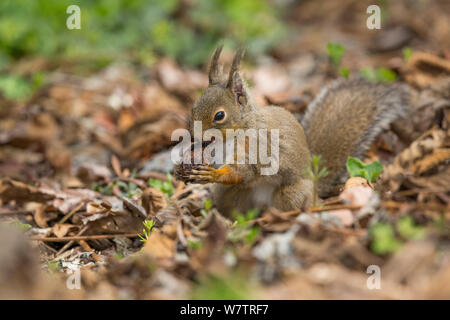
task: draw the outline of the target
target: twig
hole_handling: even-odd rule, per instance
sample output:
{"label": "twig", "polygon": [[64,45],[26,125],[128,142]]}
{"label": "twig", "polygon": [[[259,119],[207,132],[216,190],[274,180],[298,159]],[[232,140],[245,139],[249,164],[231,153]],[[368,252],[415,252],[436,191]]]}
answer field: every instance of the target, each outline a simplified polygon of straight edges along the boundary
{"label": "twig", "polygon": [[139,235],[136,233],[128,233],[126,234],[120,234],[98,235],[76,236],[64,237],[60,238],[52,237],[30,237],[30,240],[42,241],[47,242],[61,242],[72,241],[89,240],[110,239],[112,239],[116,237],[125,237],[129,238],[133,237],[137,237]]}
{"label": "twig", "polygon": [[0,210],[0,215],[15,215],[28,214],[32,214],[32,211],[23,210],[13,211],[6,211]]}
{"label": "twig", "polygon": [[450,207],[448,206],[442,205],[435,203],[412,203],[398,202],[394,202],[390,201],[392,202],[386,202],[382,203],[382,207],[390,209],[400,209],[402,206],[407,205],[407,206],[422,210],[428,210],[437,211],[450,212]]}
{"label": "twig", "polygon": [[336,205],[322,206],[311,207],[307,210],[310,212],[318,212],[332,210],[348,209],[353,210],[361,209],[361,206],[357,205],[349,205],[344,204],[340,205]]}
{"label": "twig", "polygon": [[65,222],[79,210],[84,206],[84,202],[82,201],[80,204],[73,209],[58,222],[61,224]]}
{"label": "twig", "polygon": [[427,194],[432,193],[444,193],[449,192],[449,189],[428,189],[421,188],[417,188],[413,189],[400,191],[398,191],[392,195],[397,196],[407,196],[414,195],[419,193],[423,193]]}
{"label": "twig", "polygon": [[[56,254],[56,256],[58,256],[60,255],[71,246],[74,242],[75,241],[70,241],[64,245]],[[88,228],[88,226],[86,226],[80,230],[77,234],[76,236],[81,236]]]}
{"label": "twig", "polygon": [[89,252],[91,252],[92,257],[98,262],[103,262],[103,261],[97,254],[88,244],[85,240],[80,240],[79,242],[83,249]]}

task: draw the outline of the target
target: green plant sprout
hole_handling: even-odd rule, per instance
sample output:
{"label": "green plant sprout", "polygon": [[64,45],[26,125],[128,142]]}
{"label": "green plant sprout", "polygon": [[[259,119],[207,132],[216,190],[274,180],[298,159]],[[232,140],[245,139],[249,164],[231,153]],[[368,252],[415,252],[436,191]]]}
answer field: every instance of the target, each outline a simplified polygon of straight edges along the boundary
{"label": "green plant sprout", "polygon": [[389,224],[385,223],[377,223],[369,229],[369,233],[371,236],[372,241],[371,244],[371,250],[376,254],[384,255],[385,254],[392,253],[396,251],[401,247],[401,243],[395,236],[395,231],[393,226]]}
{"label": "green plant sprout", "polygon": [[415,239],[420,239],[424,237],[426,233],[424,227],[416,225],[414,222],[414,219],[410,216],[406,216],[399,219],[399,220],[397,224],[397,230],[401,237],[414,240]]}
{"label": "green plant sprout", "polygon": [[348,68],[343,67],[339,66],[341,65],[342,58],[345,52],[345,48],[340,44],[336,43],[331,43],[331,42],[327,44],[327,50],[329,59],[334,67],[335,67],[340,75],[347,79],[349,77],[350,71]]}
{"label": "green plant sprout", "polygon": [[310,166],[306,167],[306,172],[308,176],[313,182],[313,205],[316,206],[318,201],[318,181],[322,178],[326,177],[328,174],[328,170],[324,167],[321,168],[320,160],[321,162],[321,156],[319,155],[314,155],[313,157],[312,155]]}
{"label": "green plant sprout", "polygon": [[347,79],[348,79],[350,72],[351,71],[347,68],[341,67],[339,67],[338,72],[340,75]]}
{"label": "green plant sprout", "polygon": [[209,274],[200,281],[193,289],[190,298],[202,300],[206,299],[211,300],[236,300],[249,299],[252,295],[252,291],[248,281],[243,281],[246,279],[245,275],[235,272],[232,274],[218,276]]}
{"label": "green plant sprout", "polygon": [[361,177],[366,179],[370,182],[374,182],[383,171],[384,169],[379,161],[375,161],[371,163],[363,163],[360,159],[352,157],[348,157],[346,164],[347,170],[351,178],[352,177]]}
{"label": "green plant sprout", "polygon": [[330,60],[334,67],[338,68],[340,66],[343,55],[345,51],[345,48],[340,44],[331,42],[327,44],[327,48],[328,56]]}
{"label": "green plant sprout", "polygon": [[43,72],[38,72],[29,77],[25,77],[18,75],[12,75],[4,74],[0,75],[0,91],[7,99],[12,100],[19,101],[23,101],[31,97],[34,92],[35,92],[44,85],[45,79]]}
{"label": "green plant sprout", "polygon": [[143,221],[144,228],[143,231],[143,235],[139,234],[138,235],[140,239],[140,241],[145,243],[148,239],[152,230],[155,225],[155,223],[152,219]]}
{"label": "green plant sprout", "polygon": [[244,226],[246,226],[249,221],[253,220],[257,217],[259,213],[259,209],[253,208],[255,209],[250,209],[244,214],[241,213],[235,210],[236,211],[233,211],[232,215],[235,220],[233,225]]}
{"label": "green plant sprout", "polygon": [[91,189],[100,193],[104,195],[113,195],[113,191],[114,183],[107,184],[106,186],[102,186],[101,184],[97,182],[93,182],[91,186]]}
{"label": "green plant sprout", "polygon": [[135,183],[131,182],[129,182],[127,183],[119,180],[119,181],[114,182],[114,185],[118,186],[121,191],[122,191],[120,197],[124,197],[131,198],[136,195],[142,192],[142,191]]}
{"label": "green plant sprout", "polygon": [[360,70],[360,72],[361,76],[366,79],[370,82],[372,82],[377,83],[375,82],[389,83],[395,81],[397,78],[397,74],[393,71],[389,69],[381,67],[376,69],[374,69],[371,67],[365,67]]}
{"label": "green plant sprout", "polygon": [[201,213],[203,217],[206,217],[208,212],[212,207],[212,203],[211,199],[206,199],[204,204],[204,208],[200,210],[200,214]]}
{"label": "green plant sprout", "polygon": [[412,49],[408,47],[406,47],[402,50],[403,58],[403,59],[405,63],[408,62],[411,57],[413,53]]}
{"label": "green plant sprout", "polygon": [[228,235],[228,239],[233,242],[238,242],[242,240],[251,245],[255,242],[258,237],[260,233],[260,228],[257,226],[253,226],[251,222],[256,219],[259,213],[259,209],[250,209],[244,214],[237,211],[233,211],[232,215],[235,220],[233,226]]}
{"label": "green plant sprout", "polygon": [[[413,218],[410,216],[406,216],[399,219],[396,223],[396,229],[393,225],[386,223],[378,223],[369,228],[369,233],[372,239],[371,244],[371,249],[374,253],[382,255],[396,252],[401,247],[405,240],[415,240],[424,238],[426,235],[426,231],[424,227],[416,225]],[[395,229],[401,238],[400,240],[396,235]]]}
{"label": "green plant sprout", "polygon": [[148,182],[150,186],[156,188],[161,191],[169,198],[173,195],[174,189],[174,187],[172,181],[172,175],[169,173],[167,173],[167,177],[165,181],[161,181],[159,180],[150,178]]}
{"label": "green plant sprout", "polygon": [[52,271],[50,272],[55,272],[60,270],[61,268],[61,264],[59,260],[50,260],[52,261],[48,261],[47,264],[48,270]]}
{"label": "green plant sprout", "polygon": [[27,231],[33,227],[29,224],[22,223],[22,222],[18,220],[14,220],[16,221],[11,222],[11,226],[12,225],[23,231]]}
{"label": "green plant sprout", "polygon": [[200,240],[187,240],[187,247],[192,249],[194,250],[198,250],[202,248],[203,246],[203,242]]}

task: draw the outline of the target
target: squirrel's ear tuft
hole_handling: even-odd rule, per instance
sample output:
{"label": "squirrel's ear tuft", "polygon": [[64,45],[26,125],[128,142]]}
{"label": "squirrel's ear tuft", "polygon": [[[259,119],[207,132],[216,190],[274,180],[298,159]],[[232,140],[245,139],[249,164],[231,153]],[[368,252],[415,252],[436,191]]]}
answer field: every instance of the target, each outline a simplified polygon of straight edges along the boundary
{"label": "squirrel's ear tuft", "polygon": [[211,60],[209,68],[209,83],[210,85],[215,84],[220,82],[221,78],[221,71],[219,67],[218,62],[223,46],[224,45],[219,45],[216,49]]}
{"label": "squirrel's ear tuft", "polygon": [[246,89],[244,85],[244,82],[239,73],[240,72],[235,72],[232,77],[233,77],[233,80],[230,88],[235,97],[237,102],[242,106],[246,105],[247,101],[247,96]]}
{"label": "squirrel's ear tuft", "polygon": [[243,80],[239,72],[239,68],[241,60],[244,54],[245,50],[242,46],[237,52],[233,60],[229,75],[227,86],[234,94],[238,103],[242,105],[246,104],[247,100],[246,88],[245,88]]}

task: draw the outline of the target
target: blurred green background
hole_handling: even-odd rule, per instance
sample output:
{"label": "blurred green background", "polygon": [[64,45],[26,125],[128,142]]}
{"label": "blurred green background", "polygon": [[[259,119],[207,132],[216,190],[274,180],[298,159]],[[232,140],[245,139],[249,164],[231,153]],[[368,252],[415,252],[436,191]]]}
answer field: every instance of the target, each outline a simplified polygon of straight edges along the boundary
{"label": "blurred green background", "polygon": [[[43,56],[50,59],[76,61],[91,60],[101,67],[116,59],[125,58],[144,64],[150,64],[159,56],[171,56],[183,65],[198,66],[204,62],[218,42],[225,39],[235,45],[244,43],[256,54],[268,49],[283,36],[283,24],[280,20],[280,8],[266,0],[76,0],[1,0],[0,5],[0,67],[4,67],[15,60],[29,56]],[[66,12],[67,6],[77,4],[81,10],[81,30],[67,30],[66,19],[70,16]]]}

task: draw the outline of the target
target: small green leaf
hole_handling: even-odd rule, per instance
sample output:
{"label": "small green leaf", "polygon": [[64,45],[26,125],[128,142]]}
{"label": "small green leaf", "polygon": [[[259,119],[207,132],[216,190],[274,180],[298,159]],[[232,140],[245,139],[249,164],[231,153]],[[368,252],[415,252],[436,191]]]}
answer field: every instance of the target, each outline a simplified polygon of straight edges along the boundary
{"label": "small green leaf", "polygon": [[336,68],[340,66],[343,54],[344,54],[345,50],[345,49],[341,44],[335,43],[331,43],[331,42],[327,44],[327,50],[329,58],[332,63]]}
{"label": "small green leaf", "polygon": [[172,183],[172,177],[168,172],[166,181],[162,181],[155,179],[150,178],[148,184],[149,182],[149,185],[163,192],[167,197],[171,197],[172,196],[174,191],[174,187]]}
{"label": "small green leaf", "polygon": [[26,231],[32,228],[33,227],[29,224],[25,224],[18,220],[16,220],[12,222],[11,221],[11,225],[13,225],[18,228],[24,231]]}
{"label": "small green leaf", "polygon": [[204,205],[205,210],[209,211],[212,207],[212,203],[211,199],[206,199]]}
{"label": "small green leaf", "polygon": [[338,71],[340,75],[347,79],[348,79],[350,72],[350,70],[348,68],[340,67]]}
{"label": "small green leaf", "polygon": [[395,81],[397,78],[397,74],[393,71],[389,69],[385,68],[378,68],[376,72],[376,74],[378,82],[382,82],[389,83]]}
{"label": "small green leaf", "polygon": [[24,100],[31,96],[33,90],[31,85],[28,81],[21,77],[16,75],[0,75],[0,94],[3,94],[7,99],[12,100]]}
{"label": "small green leaf", "polygon": [[411,57],[413,52],[411,48],[407,47],[406,47],[402,50],[403,56],[403,58],[404,62],[408,62]]}
{"label": "small green leaf", "polygon": [[61,266],[60,261],[56,260],[51,260],[53,261],[48,261],[47,265],[49,270],[53,272],[55,272],[61,269]]}
{"label": "small green leaf", "polygon": [[371,182],[373,182],[377,179],[379,175],[384,169],[379,161],[375,161],[369,164],[362,162],[359,158],[348,157],[346,165],[348,173],[349,173],[350,177],[356,177],[354,176],[362,177],[366,179]]}
{"label": "small green leaf", "polygon": [[128,188],[128,184],[124,182],[119,180],[120,181],[116,181],[115,184],[122,190],[120,191],[127,192],[129,187]]}
{"label": "small green leaf", "polygon": [[424,237],[425,235],[425,230],[423,227],[415,225],[413,218],[409,216],[399,219],[399,220],[397,224],[397,228],[398,232],[403,238],[408,239],[420,239]]}
{"label": "small green leaf", "polygon": [[390,225],[385,223],[378,223],[370,228],[369,232],[372,238],[371,249],[374,253],[379,254],[385,254],[392,253],[396,251],[401,247],[401,243],[395,236],[394,228]]}
{"label": "small green leaf", "polygon": [[251,245],[252,244],[253,244],[259,235],[261,230],[260,229],[258,226],[253,226],[249,231],[246,237],[246,242]]}
{"label": "small green leaf", "polygon": [[145,228],[143,230],[143,235],[139,234],[138,235],[140,239],[141,242],[146,242],[152,230],[155,225],[155,223],[154,221],[150,219],[151,220],[145,220],[144,219],[143,224]]}
{"label": "small green leaf", "polygon": [[369,67],[365,67],[360,70],[360,75],[366,79],[371,82],[375,82],[377,81],[377,77],[376,73],[373,68]]}
{"label": "small green leaf", "polygon": [[360,70],[360,72],[361,76],[371,82],[382,82],[387,83],[395,81],[397,77],[397,74],[393,71],[389,69],[385,68],[377,68],[375,71],[373,68],[369,67],[365,67]]}
{"label": "small green leaf", "polygon": [[188,240],[187,243],[187,247],[188,247],[194,250],[198,250],[202,248],[203,246],[203,244],[201,240]]}
{"label": "small green leaf", "polygon": [[257,217],[259,213],[259,209],[255,208],[253,209],[251,209],[247,211],[246,216],[246,221],[249,221],[254,219],[257,218]]}

